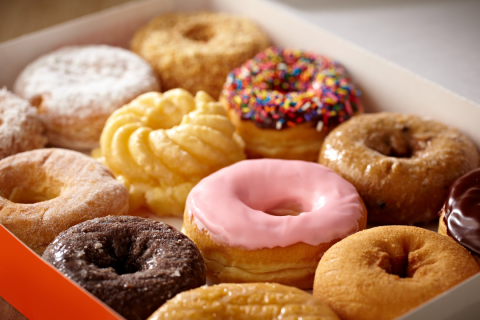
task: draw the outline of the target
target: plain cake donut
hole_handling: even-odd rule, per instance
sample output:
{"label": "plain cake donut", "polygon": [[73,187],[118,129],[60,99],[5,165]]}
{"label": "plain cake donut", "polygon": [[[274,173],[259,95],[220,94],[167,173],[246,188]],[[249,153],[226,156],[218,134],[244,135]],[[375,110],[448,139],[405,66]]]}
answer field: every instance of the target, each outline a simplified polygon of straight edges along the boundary
{"label": "plain cake donut", "polygon": [[20,152],[43,148],[48,141],[44,134],[44,128],[37,114],[37,110],[28,103],[28,101],[24,100],[4,88],[0,90],[0,159]]}
{"label": "plain cake donut", "polygon": [[327,137],[320,153],[319,162],[337,172],[356,187],[368,210],[369,223],[380,224],[411,224],[427,222],[438,218],[438,214],[447,196],[450,185],[459,177],[478,166],[479,158],[474,144],[464,135],[457,130],[427,118],[413,115],[390,113],[377,113],[357,116],[334,129]]}
{"label": "plain cake donut", "polygon": [[344,239],[331,247],[322,258],[316,271],[313,295],[325,303],[344,320],[363,320],[372,319],[381,320],[394,319],[465,280],[479,272],[480,268],[468,251],[451,239],[428,230],[416,227],[402,226],[385,226],[365,230]]}
{"label": "plain cake donut", "polygon": [[43,259],[50,263],[69,278],[76,282],[129,320],[144,320],[166,301],[178,293],[204,285],[206,280],[205,266],[201,254],[191,240],[180,232],[164,223],[138,217],[124,216],[108,216],[87,221],[77,225],[61,233],[48,247],[43,255]]}
{"label": "plain cake donut", "polygon": [[184,88],[193,94],[201,90],[205,91],[214,98],[218,99],[225,79],[229,72],[268,46],[269,42],[266,36],[254,23],[247,19],[222,13],[203,12],[195,13],[170,13],[155,18],[137,31],[131,43],[132,50],[148,61],[156,71],[165,90],[177,88]]}
{"label": "plain cake donut", "polygon": [[184,233],[193,240],[204,256],[208,278],[215,283],[226,282],[244,283],[249,282],[274,282],[304,289],[312,288],[315,269],[323,253],[333,244],[345,237],[365,228],[367,215],[362,201],[354,187],[331,170],[319,164],[303,161],[268,159],[242,161],[218,171],[204,179],[188,195],[184,218]]}
{"label": "plain cake donut", "polygon": [[280,319],[289,320],[299,319],[318,320],[339,320],[338,316],[326,305],[309,294],[299,289],[278,284],[268,283],[250,283],[246,284],[223,284],[212,286],[207,286],[180,293],[166,303],[150,316],[147,320],[182,320],[186,319],[195,320],[211,319],[248,320]]}
{"label": "plain cake donut", "polygon": [[104,45],[85,45],[64,47],[44,55],[27,65],[15,81],[14,92],[22,98],[29,100],[31,104],[38,108],[38,113],[46,128],[46,133],[50,143],[55,146],[71,149],[82,150],[87,150],[98,146],[100,135],[104,125],[110,114],[142,93],[159,90],[159,84],[154,72],[148,63],[130,51],[121,48]]}
{"label": "plain cake donut", "polygon": [[38,254],[42,254],[45,249],[59,233],[82,221],[109,215],[120,215],[126,213],[128,209],[128,190],[114,178],[110,170],[94,159],[77,152],[60,149],[40,149],[21,153],[6,158],[0,161],[0,223]]}

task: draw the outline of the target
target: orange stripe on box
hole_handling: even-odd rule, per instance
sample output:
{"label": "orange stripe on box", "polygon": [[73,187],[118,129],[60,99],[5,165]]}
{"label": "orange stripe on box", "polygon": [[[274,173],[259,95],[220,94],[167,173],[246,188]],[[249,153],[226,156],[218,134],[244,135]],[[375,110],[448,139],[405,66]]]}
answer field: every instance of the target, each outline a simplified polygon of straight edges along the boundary
{"label": "orange stripe on box", "polygon": [[0,295],[9,303],[26,317],[31,320],[43,319],[47,320],[83,320],[87,319],[118,320],[123,320],[123,318],[88,292],[66,277],[31,250],[0,224]]}

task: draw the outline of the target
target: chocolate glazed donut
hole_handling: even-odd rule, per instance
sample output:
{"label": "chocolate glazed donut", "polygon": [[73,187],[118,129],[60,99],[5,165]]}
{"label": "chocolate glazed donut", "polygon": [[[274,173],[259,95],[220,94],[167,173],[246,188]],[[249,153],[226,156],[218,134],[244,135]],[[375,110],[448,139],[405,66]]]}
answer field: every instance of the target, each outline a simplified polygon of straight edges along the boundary
{"label": "chocolate glazed donut", "polygon": [[109,216],[83,222],[61,233],[47,248],[42,258],[50,263],[67,276],[89,291],[128,320],[145,319],[166,301],[180,292],[204,285],[206,281],[206,270],[202,256],[193,242],[177,230],[163,223],[137,217],[123,216]]}

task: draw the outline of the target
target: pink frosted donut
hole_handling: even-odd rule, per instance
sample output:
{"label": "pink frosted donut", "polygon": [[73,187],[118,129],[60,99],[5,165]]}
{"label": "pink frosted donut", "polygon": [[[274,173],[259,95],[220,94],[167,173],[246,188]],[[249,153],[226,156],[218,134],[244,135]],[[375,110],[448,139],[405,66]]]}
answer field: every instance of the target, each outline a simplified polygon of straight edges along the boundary
{"label": "pink frosted donut", "polygon": [[365,228],[366,220],[366,209],[355,188],[348,182],[331,170],[321,165],[309,162],[269,159],[243,161],[223,169],[202,180],[190,193],[187,200],[184,223],[184,231],[197,244],[205,259],[209,278],[215,282],[274,282],[306,288],[311,287],[316,266],[324,252],[332,245],[345,237]]}

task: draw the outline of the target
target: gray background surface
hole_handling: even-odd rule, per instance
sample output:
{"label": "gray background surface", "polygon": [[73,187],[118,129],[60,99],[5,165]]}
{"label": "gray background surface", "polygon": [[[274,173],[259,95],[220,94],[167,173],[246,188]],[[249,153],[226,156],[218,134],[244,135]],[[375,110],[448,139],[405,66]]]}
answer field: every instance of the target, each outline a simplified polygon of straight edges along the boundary
{"label": "gray background surface", "polygon": [[480,1],[476,0],[416,0],[296,0],[276,0],[276,2],[288,8],[305,19],[324,29],[420,75],[480,105]]}

